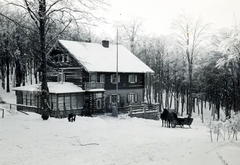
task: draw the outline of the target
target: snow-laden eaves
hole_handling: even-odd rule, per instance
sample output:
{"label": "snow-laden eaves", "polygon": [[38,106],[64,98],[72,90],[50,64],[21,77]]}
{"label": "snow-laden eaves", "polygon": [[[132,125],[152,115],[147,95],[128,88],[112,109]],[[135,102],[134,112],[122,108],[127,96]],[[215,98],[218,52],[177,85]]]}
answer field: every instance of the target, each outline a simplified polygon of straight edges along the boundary
{"label": "snow-laden eaves", "polygon": [[[68,93],[76,93],[85,92],[84,90],[76,85],[75,85],[72,83],[65,82],[61,83],[55,82],[48,82],[49,93],[61,94]],[[34,85],[30,85],[18,87],[13,88],[13,91],[29,91],[31,92],[36,91],[40,91],[41,89],[41,84],[36,84]]]}

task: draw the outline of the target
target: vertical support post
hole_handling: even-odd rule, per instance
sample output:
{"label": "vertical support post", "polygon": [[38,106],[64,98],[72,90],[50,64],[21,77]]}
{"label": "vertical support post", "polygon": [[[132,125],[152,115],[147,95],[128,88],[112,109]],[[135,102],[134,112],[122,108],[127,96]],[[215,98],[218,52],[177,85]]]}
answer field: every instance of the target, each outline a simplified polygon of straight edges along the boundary
{"label": "vertical support post", "polygon": [[116,51],[116,112],[115,112],[117,116],[118,112],[118,100],[119,102],[118,97],[118,28],[117,30],[117,36]]}
{"label": "vertical support post", "polygon": [[144,115],[146,112],[147,105],[145,104],[143,105],[143,109]]}
{"label": "vertical support post", "polygon": [[132,107],[133,106],[129,105],[129,112],[131,116],[132,114]]}

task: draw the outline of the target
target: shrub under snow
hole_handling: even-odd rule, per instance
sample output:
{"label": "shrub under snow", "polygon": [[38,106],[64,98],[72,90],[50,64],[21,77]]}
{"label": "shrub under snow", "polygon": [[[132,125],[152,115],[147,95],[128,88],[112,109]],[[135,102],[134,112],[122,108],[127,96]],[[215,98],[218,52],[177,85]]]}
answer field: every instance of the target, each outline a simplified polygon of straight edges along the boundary
{"label": "shrub under snow", "polygon": [[240,130],[240,113],[238,113],[231,118],[226,120],[227,121],[214,121],[210,120],[207,125],[208,128],[209,126],[210,131],[211,141],[213,141],[213,134],[217,135],[216,136],[216,140],[218,141],[219,137],[222,136],[224,141],[226,138],[226,134],[229,141],[232,135],[232,138],[237,140],[237,135]]}

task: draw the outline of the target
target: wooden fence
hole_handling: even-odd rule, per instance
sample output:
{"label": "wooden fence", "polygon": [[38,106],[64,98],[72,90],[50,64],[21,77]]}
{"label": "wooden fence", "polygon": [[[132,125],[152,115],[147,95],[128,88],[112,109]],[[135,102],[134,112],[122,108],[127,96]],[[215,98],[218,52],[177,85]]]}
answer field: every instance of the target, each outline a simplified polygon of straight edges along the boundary
{"label": "wooden fence", "polygon": [[147,111],[145,112],[152,111],[159,111],[159,105],[157,104],[143,104],[141,105],[131,105],[124,107],[118,107],[118,112],[121,113],[137,113]]}
{"label": "wooden fence", "polygon": [[142,105],[130,105],[126,107],[120,108],[118,108],[118,112],[121,113],[129,113],[127,114],[131,117],[135,117],[149,119],[159,120],[159,105],[157,104],[144,104]]}
{"label": "wooden fence", "polygon": [[[8,105],[9,105],[9,109],[12,110],[14,105],[16,108],[15,108],[17,111],[25,114],[27,115],[29,114],[24,111],[35,112],[37,112],[38,107],[37,106],[33,106],[21,104],[5,103]],[[23,107],[24,109],[23,110],[19,110],[18,107]],[[34,111],[31,109],[36,109]]]}

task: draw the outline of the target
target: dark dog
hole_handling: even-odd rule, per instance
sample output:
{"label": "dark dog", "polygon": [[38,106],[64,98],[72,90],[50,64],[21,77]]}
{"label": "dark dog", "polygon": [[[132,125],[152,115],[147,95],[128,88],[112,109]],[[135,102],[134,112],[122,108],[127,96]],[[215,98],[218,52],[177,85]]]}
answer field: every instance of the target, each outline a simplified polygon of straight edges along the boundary
{"label": "dark dog", "polygon": [[72,114],[72,113],[68,115],[68,121],[71,122],[75,122],[76,116],[76,114]]}

